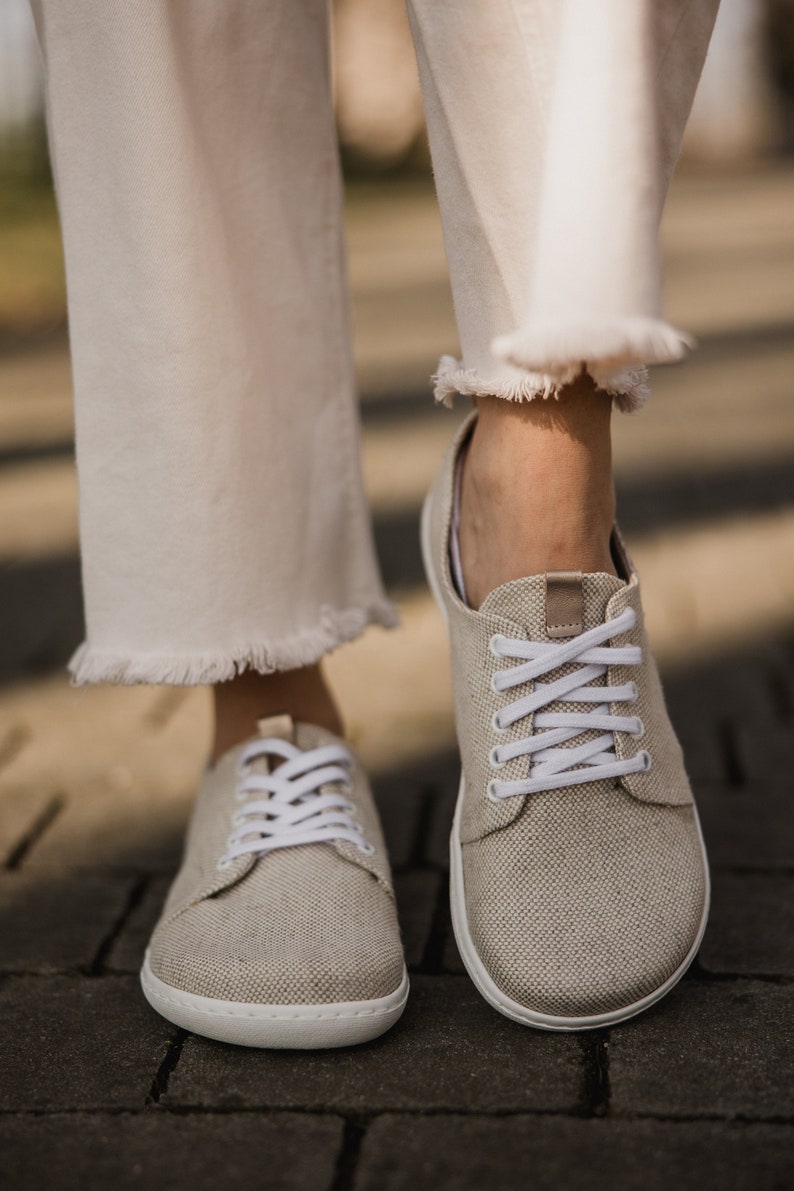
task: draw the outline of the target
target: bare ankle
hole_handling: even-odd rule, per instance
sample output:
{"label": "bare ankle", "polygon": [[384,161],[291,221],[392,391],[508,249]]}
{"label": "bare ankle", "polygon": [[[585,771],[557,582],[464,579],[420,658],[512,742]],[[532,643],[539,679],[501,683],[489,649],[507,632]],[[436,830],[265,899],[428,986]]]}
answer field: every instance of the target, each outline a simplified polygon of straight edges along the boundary
{"label": "bare ankle", "polygon": [[215,734],[211,757],[213,764],[228,750],[254,734],[259,719],[282,713],[289,713],[295,720],[317,724],[339,735],[343,735],[343,726],[337,707],[318,664],[293,670],[264,675],[249,670],[231,680],[214,686]]}
{"label": "bare ankle", "polygon": [[614,492],[611,469],[610,398],[583,376],[556,399],[515,405],[496,398],[478,398],[478,419],[464,464],[461,503],[461,557],[468,598],[476,606],[500,583],[550,570],[615,571],[609,548],[614,514]]}

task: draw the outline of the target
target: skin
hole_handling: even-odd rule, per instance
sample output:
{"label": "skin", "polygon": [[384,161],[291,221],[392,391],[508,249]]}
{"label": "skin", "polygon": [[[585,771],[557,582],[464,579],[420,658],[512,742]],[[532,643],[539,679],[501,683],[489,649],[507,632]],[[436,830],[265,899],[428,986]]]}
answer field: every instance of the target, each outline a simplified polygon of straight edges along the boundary
{"label": "skin", "polygon": [[211,758],[213,764],[229,749],[256,734],[258,719],[287,712],[296,720],[323,726],[339,736],[344,736],[343,724],[332,695],[326,683],[320,665],[314,665],[293,670],[264,675],[248,670],[233,680],[214,686],[215,732]]}
{"label": "skin", "polygon": [[[610,431],[611,399],[584,373],[553,399],[516,403],[493,397],[476,398],[478,418],[464,463],[461,496],[460,550],[467,600],[477,608],[491,590],[507,581],[552,570],[615,571],[609,546],[615,510]],[[341,717],[318,664],[295,670],[263,675],[249,671],[214,688],[215,724],[213,762],[229,749],[254,734],[258,718],[288,712],[297,720],[319,724],[343,736]]]}
{"label": "skin", "polygon": [[615,571],[609,547],[615,512],[610,433],[611,400],[585,373],[553,399],[516,403],[493,397],[477,398],[478,418],[463,467],[460,536],[461,561],[468,602],[477,608],[493,588],[509,581],[554,570]]}

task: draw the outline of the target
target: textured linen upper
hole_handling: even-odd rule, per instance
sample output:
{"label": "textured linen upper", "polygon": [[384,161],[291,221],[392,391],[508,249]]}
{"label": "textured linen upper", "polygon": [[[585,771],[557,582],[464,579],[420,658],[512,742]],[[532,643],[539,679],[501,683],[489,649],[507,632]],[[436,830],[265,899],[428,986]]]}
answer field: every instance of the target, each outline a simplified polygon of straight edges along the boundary
{"label": "textured linen upper", "polygon": [[[403,957],[389,868],[378,818],[366,776],[356,760],[350,797],[356,806],[356,816],[375,852],[368,856],[346,841],[280,848],[260,857],[243,854],[224,870],[217,870],[238,804],[235,798],[236,766],[240,748],[234,748],[209,770],[201,787],[186,842],[185,855],[150,943],[150,964],[156,976],[174,988],[217,999],[273,1005],[322,1004],[382,998],[397,989],[403,976]],[[335,736],[316,726],[297,724],[296,743],[305,750],[336,742]]]}
{"label": "textured linen upper", "polygon": [[[494,670],[511,664],[490,654],[489,642],[493,633],[547,642],[543,575],[507,583],[489,594],[479,611],[464,606],[451,585],[447,553],[454,458],[470,422],[457,438],[432,496],[432,556],[450,627],[456,717],[465,787],[460,829],[467,922],[474,946],[495,983],[511,998],[535,1011],[562,1016],[585,1016],[622,1008],[657,989],[684,961],[695,940],[704,912],[707,884],[698,826],[682,755],[666,712],[658,676],[645,635],[637,576],[632,573],[628,583],[607,574],[584,575],[584,631],[632,606],[638,618],[635,628],[610,642],[642,646],[642,666],[610,667],[605,683],[636,682],[638,701],[610,705],[614,714],[638,715],[646,728],[642,739],[616,732],[616,754],[621,759],[645,748],[653,758],[650,771],[492,802],[485,793],[494,775],[489,759],[490,748],[531,735],[531,717],[522,718],[505,732],[496,732],[491,721],[496,710],[532,691],[532,682],[498,694],[489,685]],[[530,758],[522,755],[498,770],[500,781],[527,778]],[[551,704],[548,710],[576,710],[577,704]],[[564,672],[561,668],[544,679],[549,682]]]}

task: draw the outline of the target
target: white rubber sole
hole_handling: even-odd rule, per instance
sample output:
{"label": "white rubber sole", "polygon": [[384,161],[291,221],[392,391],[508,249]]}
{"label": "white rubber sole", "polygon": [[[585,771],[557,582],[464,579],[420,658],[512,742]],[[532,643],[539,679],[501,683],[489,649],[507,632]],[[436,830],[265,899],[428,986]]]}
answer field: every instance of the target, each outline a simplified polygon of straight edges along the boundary
{"label": "white rubber sole", "polygon": [[[705,891],[704,908],[695,939],[683,962],[666,981],[651,993],[633,1003],[607,1013],[578,1017],[560,1017],[532,1010],[509,997],[496,984],[485,967],[473,943],[467,921],[459,828],[465,790],[462,774],[450,840],[450,904],[454,935],[466,970],[479,992],[492,1007],[510,1019],[531,1027],[550,1031],[569,1032],[598,1029],[625,1021],[641,1013],[662,999],[681,980],[697,954],[706,928],[710,904],[710,879],[706,850],[697,810],[693,807],[705,873]],[[430,553],[430,497],[423,505],[421,524],[421,543],[423,562],[428,583],[446,623],[447,619],[442,596],[438,589]]]}
{"label": "white rubber sole", "polygon": [[164,983],[152,972],[148,950],[140,976],[143,992],[151,1006],[164,1018],[191,1032],[221,1041],[249,1047],[283,1049],[324,1049],[360,1044],[378,1037],[396,1023],[405,1008],[410,988],[406,970],[398,988],[386,997],[371,1000],[310,1005],[273,1005],[220,1000],[186,992]]}

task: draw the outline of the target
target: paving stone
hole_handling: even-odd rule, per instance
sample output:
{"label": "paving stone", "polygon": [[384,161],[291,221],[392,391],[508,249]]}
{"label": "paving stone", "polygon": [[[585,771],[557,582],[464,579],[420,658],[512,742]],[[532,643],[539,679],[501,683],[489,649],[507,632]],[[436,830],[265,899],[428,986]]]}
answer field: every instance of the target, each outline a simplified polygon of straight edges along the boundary
{"label": "paving stone", "polygon": [[713,890],[709,924],[700,951],[700,963],[707,971],[740,975],[794,975],[794,879],[782,875],[748,874],[733,875],[719,872],[713,873]]}
{"label": "paving stone", "polygon": [[794,760],[794,725],[791,721],[781,722],[768,715],[759,723],[745,726],[746,733],[744,751],[748,784],[763,783],[782,793],[791,790],[791,767]]}
{"label": "paving stone", "polygon": [[137,981],[129,977],[28,977],[8,977],[0,990],[0,1016],[7,1039],[0,1077],[0,1110],[114,1108],[142,1108],[175,1029],[147,1007]]}
{"label": "paving stone", "polygon": [[450,919],[449,924],[449,928],[446,935],[443,956],[443,971],[453,974],[462,974],[467,972],[459,951]]}
{"label": "paving stone", "polygon": [[403,783],[390,780],[376,787],[376,799],[387,848],[393,868],[399,870],[415,862],[414,850],[425,794],[421,786],[413,785],[407,780]]}
{"label": "paving stone", "polygon": [[57,792],[53,787],[45,784],[29,786],[0,787],[0,865],[5,866],[14,861],[40,829],[44,829],[58,809]]}
{"label": "paving stone", "polygon": [[[445,868],[448,864],[448,844],[443,837],[448,838],[459,773],[457,752],[446,749],[436,755],[428,757],[419,764],[413,764],[375,780],[374,789],[392,862],[396,868],[433,863]],[[445,827],[439,828],[439,820],[447,822]]]}
{"label": "paving stone", "polygon": [[137,973],[141,967],[146,947],[155,924],[158,919],[171,883],[171,876],[160,878],[152,878],[147,882],[142,896],[132,912],[106,958],[105,965],[108,971]]}
{"label": "paving stone", "polygon": [[0,700],[0,726],[23,724],[33,737],[3,768],[3,785],[54,788],[63,799],[63,808],[26,854],[25,864],[61,869],[71,867],[136,871],[170,871],[178,861],[184,825],[202,769],[209,718],[208,691],[194,687],[188,692],[141,686],[72,688],[61,677],[13,689]]}
{"label": "paving stone", "polygon": [[709,981],[687,979],[655,1009],[613,1030],[610,1043],[611,1104],[613,1111],[679,1117],[699,1114],[740,1115],[755,1119],[778,1119],[794,1113],[794,1089],[789,1072],[794,987],[749,981]]}
{"label": "paving stone", "polygon": [[3,1155],[3,1184],[7,1191],[24,1191],[46,1187],[48,1191],[83,1191],[87,1188],[112,1188],[116,1191],[185,1191],[215,1191],[222,1187],[266,1188],[270,1191],[324,1191],[331,1183],[344,1129],[340,1118],[302,1114],[255,1115],[176,1116],[155,1111],[133,1115],[80,1115],[6,1118],[0,1124],[0,1149]]}
{"label": "paving stone", "polygon": [[775,756],[783,749],[790,760],[794,751],[788,690],[791,678],[785,652],[778,641],[773,644],[759,643],[753,650],[722,658],[675,676],[664,683],[670,713],[683,747],[689,773],[696,787],[732,785],[738,780],[776,779],[781,768]]}
{"label": "paving stone", "polygon": [[442,891],[442,879],[440,874],[430,871],[414,871],[395,875],[395,889],[400,925],[402,930],[406,961],[409,968],[414,968],[420,965],[425,954],[438,901]]}
{"label": "paving stone", "polygon": [[683,751],[687,772],[696,794],[706,785],[719,787],[725,781],[725,759],[718,733],[716,717],[705,718],[703,714],[703,697],[695,682],[685,687],[686,699],[675,695],[668,682],[664,682],[664,689],[670,717]]}
{"label": "paving stone", "polygon": [[673,1187],[729,1188],[733,1191],[783,1191],[789,1187],[790,1162],[794,1154],[791,1129],[775,1126],[712,1122],[683,1122],[584,1120],[557,1117],[399,1116],[384,1115],[373,1122],[364,1140],[354,1183],[355,1191],[414,1191],[418,1188],[431,1188],[435,1191],[479,1191],[490,1186],[505,1191],[567,1191],[668,1191]]}
{"label": "paving stone", "polygon": [[[0,650],[0,681],[6,682],[64,666],[82,638],[84,621],[79,559],[72,553],[68,542],[69,555],[16,561],[0,567],[0,601],[7,624],[13,624],[13,632],[4,632]],[[60,515],[65,512],[59,499],[56,505]]]}
{"label": "paving stone", "polygon": [[395,1028],[372,1044],[331,1052],[255,1052],[191,1037],[185,1044],[180,1061],[171,1076],[166,1101],[168,1106],[212,1106],[220,1108],[267,1107],[343,1110],[438,1109],[489,1111],[526,1108],[571,1111],[580,1099],[583,1077],[582,1054],[578,1038],[527,1030],[493,1011],[478,995],[468,979],[455,977],[415,977],[407,1010]]}
{"label": "paving stone", "polygon": [[56,873],[23,871],[0,874],[0,937],[3,941],[0,957],[0,971],[41,971],[65,969],[91,965],[101,945],[124,914],[133,885],[131,878],[110,878],[72,872]]}
{"label": "paving stone", "polygon": [[450,860],[450,836],[460,782],[460,763],[456,754],[454,761],[449,767],[445,783],[439,785],[431,807],[433,812],[428,827],[427,836],[424,847],[424,856],[427,863],[434,864],[448,871]]}
{"label": "paving stone", "polygon": [[712,865],[742,869],[790,870],[794,851],[794,817],[791,813],[791,789],[774,788],[770,783],[754,782],[740,788],[699,786],[695,791],[708,853]]}
{"label": "paving stone", "polygon": [[181,855],[185,828],[195,792],[189,785],[179,791],[126,785],[127,773],[119,772],[119,782],[125,782],[124,789],[109,782],[104,788],[96,788],[81,796],[71,794],[58,817],[31,850],[26,862],[30,867],[53,868],[75,867],[141,873],[175,871]]}

